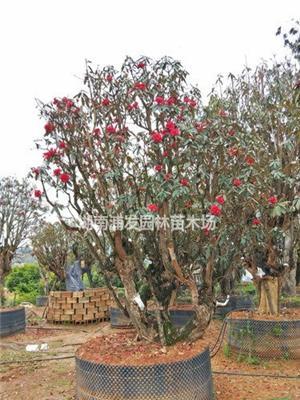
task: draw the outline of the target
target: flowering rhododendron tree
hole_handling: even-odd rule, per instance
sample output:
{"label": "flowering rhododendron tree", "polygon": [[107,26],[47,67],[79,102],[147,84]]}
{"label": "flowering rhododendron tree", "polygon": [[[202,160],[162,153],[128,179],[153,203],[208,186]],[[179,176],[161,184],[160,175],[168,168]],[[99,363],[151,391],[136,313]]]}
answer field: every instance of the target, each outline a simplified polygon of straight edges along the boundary
{"label": "flowering rhododendron tree", "polygon": [[[39,204],[34,198],[33,193],[28,180],[19,181],[12,177],[6,177],[0,179],[0,288],[2,288],[4,277],[10,272],[13,259],[17,250],[22,244],[28,235],[37,224],[39,220],[40,210]],[[1,297],[2,299],[2,290]]]}
{"label": "flowering rhododendron tree", "polygon": [[[299,212],[300,208],[299,181],[300,172],[299,163],[299,134],[300,112],[299,106],[295,100],[297,90],[298,73],[296,67],[289,61],[279,64],[269,65],[263,64],[254,71],[246,70],[238,77],[230,76],[230,85],[222,92],[222,96],[215,96],[227,108],[230,115],[238,121],[238,130],[230,137],[232,162],[242,166],[239,176],[232,182],[238,192],[236,214],[239,220],[240,232],[232,238],[232,242],[244,257],[246,266],[253,275],[259,293],[259,312],[275,314],[279,312],[279,295],[282,282],[295,287],[295,279],[297,251],[297,243],[299,243]],[[262,277],[258,275],[258,267],[262,268],[265,275]]]}
{"label": "flowering rhododendron tree", "polygon": [[[40,181],[39,196],[51,205],[66,228],[76,231],[85,238],[110,288],[110,277],[117,273],[125,288],[125,307],[140,336],[149,340],[159,339],[163,345],[188,337],[192,340],[202,336],[210,321],[214,306],[214,289],[217,268],[222,265],[224,274],[231,264],[222,262],[234,239],[244,228],[244,220],[237,220],[236,215],[246,215],[240,197],[250,183],[249,171],[255,163],[257,141],[251,142],[248,150],[249,133],[242,130],[236,115],[231,115],[226,103],[213,96],[207,108],[202,106],[199,90],[186,84],[187,73],[179,62],[166,57],[156,62],[143,58],[137,61],[127,57],[119,73],[112,66],[94,70],[88,62],[85,80],[85,89],[73,98],[56,98],[49,104],[40,104],[41,115],[46,121],[43,138],[38,143],[44,162],[42,166],[33,170],[33,175]],[[180,330],[173,328],[168,311],[178,285],[184,285],[190,290],[195,318]],[[151,298],[154,303],[155,314],[148,312],[147,302]],[[194,275],[195,270],[201,275],[201,285],[197,287]],[[255,194],[254,186],[248,195],[249,202]],[[240,255],[236,249],[230,256],[234,259]],[[237,144],[237,131],[244,148]],[[138,289],[145,288],[142,300]]]}

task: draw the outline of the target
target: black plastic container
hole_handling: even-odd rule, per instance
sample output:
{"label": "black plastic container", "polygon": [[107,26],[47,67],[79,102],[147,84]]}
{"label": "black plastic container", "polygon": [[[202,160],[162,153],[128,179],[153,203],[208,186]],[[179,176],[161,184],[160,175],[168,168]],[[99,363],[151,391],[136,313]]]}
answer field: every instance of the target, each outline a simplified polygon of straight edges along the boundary
{"label": "black plastic container", "polygon": [[25,308],[21,307],[22,308],[18,308],[10,310],[0,310],[0,337],[8,336],[19,332],[24,332],[26,327]]}
{"label": "black plastic container", "polygon": [[213,385],[209,350],[207,349],[192,358],[172,363],[138,366],[126,366],[110,365],[92,362],[82,359],[76,356],[76,372],[77,400],[84,400],[116,399],[121,400],[214,400]]}

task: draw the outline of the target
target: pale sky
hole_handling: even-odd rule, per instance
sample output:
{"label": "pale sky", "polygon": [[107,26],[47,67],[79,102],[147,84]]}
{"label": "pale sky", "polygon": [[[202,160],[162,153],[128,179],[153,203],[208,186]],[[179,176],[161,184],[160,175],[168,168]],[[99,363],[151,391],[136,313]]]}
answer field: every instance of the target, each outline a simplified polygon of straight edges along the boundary
{"label": "pale sky", "polygon": [[1,39],[0,104],[1,116],[0,133],[1,137],[0,176],[13,175],[24,177],[31,167],[40,164],[40,157],[34,149],[34,139],[42,135],[44,122],[39,119],[35,103],[35,97],[47,102],[58,96],[72,96],[82,88],[79,78],[84,75],[84,60],[88,59],[101,66],[108,64],[120,66],[126,55],[137,57],[144,55],[155,58],[167,55],[180,60],[190,73],[191,83],[197,84],[204,94],[208,92],[219,73],[239,72],[245,63],[254,67],[262,58],[268,59],[275,55],[279,58],[288,53],[283,47],[281,39],[274,35],[279,25],[289,26],[289,20],[300,18],[300,2],[296,0],[205,0],[109,0],[1,0],[0,5],[0,35]]}

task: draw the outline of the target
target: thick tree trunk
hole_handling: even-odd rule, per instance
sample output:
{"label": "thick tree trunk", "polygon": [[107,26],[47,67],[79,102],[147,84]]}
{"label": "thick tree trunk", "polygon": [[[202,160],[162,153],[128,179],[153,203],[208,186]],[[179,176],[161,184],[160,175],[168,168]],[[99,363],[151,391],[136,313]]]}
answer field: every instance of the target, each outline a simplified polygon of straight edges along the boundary
{"label": "thick tree trunk", "polygon": [[1,250],[0,255],[0,305],[4,305],[4,280],[6,276],[7,276],[11,269],[11,265],[13,256],[14,253],[12,252],[10,248],[5,248]]}
{"label": "thick tree trunk", "polygon": [[296,294],[296,268],[292,268],[294,269],[288,269],[283,276],[282,287],[282,293],[289,296],[295,296]]}
{"label": "thick tree trunk", "polygon": [[280,289],[280,282],[278,277],[265,276],[264,278],[257,279],[256,283],[259,297],[258,312],[261,314],[268,314],[275,315],[279,314],[280,307],[279,303]]}
{"label": "thick tree trunk", "polygon": [[122,244],[121,234],[118,230],[115,234],[115,248],[117,255],[115,262],[116,267],[119,275],[124,287],[125,291],[125,304],[131,320],[137,330],[139,337],[148,340],[153,341],[155,336],[154,330],[147,326],[143,313],[143,311],[138,304],[136,300],[140,297],[135,284],[134,279],[135,265],[133,256],[128,256]]}
{"label": "thick tree trunk", "polygon": [[295,258],[297,258],[297,254],[294,250],[293,242],[293,224],[285,237],[284,248],[284,261],[285,271],[283,275],[281,291],[287,295],[292,296],[296,295],[296,262]]}

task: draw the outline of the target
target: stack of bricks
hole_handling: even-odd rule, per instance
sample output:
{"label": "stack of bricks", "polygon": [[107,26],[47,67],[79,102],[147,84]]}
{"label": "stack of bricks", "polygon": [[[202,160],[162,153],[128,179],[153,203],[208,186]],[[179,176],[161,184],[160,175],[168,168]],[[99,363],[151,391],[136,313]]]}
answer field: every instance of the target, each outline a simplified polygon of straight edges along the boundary
{"label": "stack of bricks", "polygon": [[62,322],[77,323],[87,323],[107,320],[111,303],[111,296],[109,290],[106,288],[97,288],[93,289],[89,289],[82,291],[70,292],[72,291],[52,291],[50,293],[46,318],[48,322],[58,323]]}

